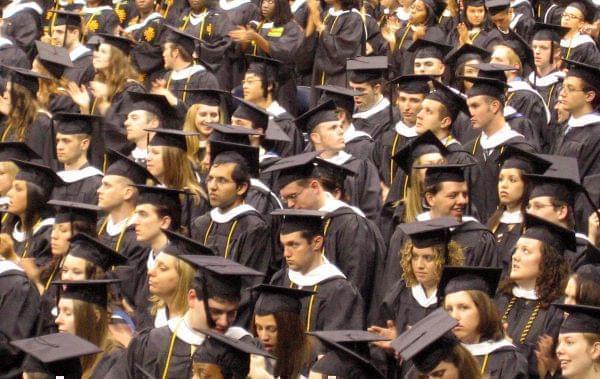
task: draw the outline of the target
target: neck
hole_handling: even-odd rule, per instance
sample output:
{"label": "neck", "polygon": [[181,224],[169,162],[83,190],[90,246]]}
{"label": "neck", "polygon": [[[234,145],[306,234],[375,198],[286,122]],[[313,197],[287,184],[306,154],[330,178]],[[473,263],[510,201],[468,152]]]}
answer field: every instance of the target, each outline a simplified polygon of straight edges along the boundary
{"label": "neck", "polygon": [[506,211],[512,213],[516,212],[521,210],[521,204],[519,203],[512,203],[506,205]]}
{"label": "neck", "polygon": [[338,154],[339,152],[339,150],[328,150],[323,147],[324,146],[319,145],[315,145],[315,148],[317,151],[322,150],[324,151],[320,154],[320,157],[324,159],[328,159],[332,158]]}
{"label": "neck", "polygon": [[153,239],[150,244],[151,248],[154,253],[155,254],[159,252],[168,242],[168,240],[165,234],[161,232],[158,236]]}
{"label": "neck", "polygon": [[140,21],[142,21],[146,19],[149,15],[153,13],[153,9],[148,9],[150,10],[139,10],[140,14]]}
{"label": "neck", "polygon": [[544,77],[548,75],[554,71],[555,69],[554,65],[550,64],[543,66],[542,67],[538,66],[536,71],[538,76],[540,77]]}
{"label": "neck", "polygon": [[325,206],[326,200],[327,202],[327,197],[324,190],[321,190],[319,194],[317,196],[316,203],[315,201],[316,206],[315,210],[317,210]]}
{"label": "neck", "polygon": [[192,62],[187,62],[181,59],[177,59],[174,63],[173,61],[173,71],[180,71],[192,65]]}
{"label": "neck", "polygon": [[69,53],[73,51],[81,45],[81,43],[77,40],[75,41],[73,41],[69,46],[65,46],[65,47]]}
{"label": "neck", "polygon": [[244,203],[243,199],[239,198],[233,202],[233,203],[226,207],[219,207],[220,211],[223,213],[225,213]]}
{"label": "neck", "polygon": [[445,140],[449,135],[450,133],[445,129],[440,128],[436,130],[432,130],[432,131],[437,138],[441,141]]}
{"label": "neck", "polygon": [[467,344],[476,344],[481,342],[481,336],[478,334],[474,334],[476,335],[465,336],[461,341],[462,343]]}
{"label": "neck", "polygon": [[565,34],[564,39],[565,39],[569,40],[573,38],[577,35],[579,30],[576,28],[572,29],[571,29]]}
{"label": "neck", "polygon": [[514,80],[518,77],[518,74],[516,72],[512,71],[505,71],[506,76],[507,78],[507,82],[510,82]]}
{"label": "neck", "polygon": [[313,251],[313,254],[315,254],[315,258],[311,263],[311,264],[304,268],[299,271],[304,275],[308,274],[310,272],[316,268],[324,264],[323,256],[322,255],[320,250],[318,251]]}
{"label": "neck", "polygon": [[68,163],[65,162],[64,165],[65,171],[77,170],[79,169],[86,164],[87,164],[87,158],[85,154],[82,154],[76,161]]}
{"label": "neck", "polygon": [[264,109],[265,109],[271,105],[273,101],[271,95],[269,95],[265,98],[261,98],[256,101],[255,102],[256,105],[261,107]]}
{"label": "neck", "polygon": [[587,103],[585,105],[581,107],[577,110],[573,110],[571,111],[571,115],[576,118],[580,117],[593,112],[593,110],[592,106]]}
{"label": "neck", "polygon": [[197,326],[192,324],[192,316],[191,314],[192,310],[187,310],[183,317],[185,323],[189,328],[191,330],[195,332],[199,332],[199,329],[209,329],[207,324],[205,322],[204,325],[199,325],[198,328],[195,327]]}
{"label": "neck", "polygon": [[100,6],[101,2],[99,1],[87,1],[86,4],[87,7],[92,8]]}
{"label": "neck", "polygon": [[332,7],[335,11],[339,11],[342,10],[342,6],[341,3],[335,2],[334,3],[332,6]]}
{"label": "neck", "polygon": [[125,201],[114,209],[110,211],[109,216],[112,222],[116,224],[124,220],[132,215],[134,211],[134,206]]}
{"label": "neck", "polygon": [[137,141],[136,142],[136,147],[142,150],[147,150],[148,144],[148,139],[149,138],[146,137],[142,138]]}
{"label": "neck", "polygon": [[485,134],[489,137],[490,137],[495,134],[502,129],[505,125],[505,120],[502,114],[499,113],[484,129]]}
{"label": "neck", "polygon": [[180,311],[176,311],[175,296],[173,295],[168,298],[169,299],[164,299],[166,308],[167,310],[167,315],[169,320],[173,318],[182,316],[184,314]]}
{"label": "neck", "polygon": [[578,375],[577,378],[584,379],[593,379],[598,378],[598,374],[597,371],[594,366],[595,364],[594,362],[591,367],[589,367],[586,371],[581,373],[581,376]]}
{"label": "neck", "polygon": [[523,289],[528,290],[535,290],[536,278],[532,278],[534,279],[520,280],[515,281],[517,285]]}
{"label": "neck", "polygon": [[437,283],[421,283],[421,284],[425,291],[427,297],[430,298],[433,294],[435,290],[436,292],[437,287]]}

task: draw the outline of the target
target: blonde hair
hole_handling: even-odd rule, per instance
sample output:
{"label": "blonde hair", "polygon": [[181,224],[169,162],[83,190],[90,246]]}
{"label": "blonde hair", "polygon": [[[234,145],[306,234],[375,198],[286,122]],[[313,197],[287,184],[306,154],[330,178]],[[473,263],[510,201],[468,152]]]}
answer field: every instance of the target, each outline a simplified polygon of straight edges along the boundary
{"label": "blonde hair", "polygon": [[200,204],[201,198],[207,199],[206,193],[198,183],[190,161],[188,159],[187,153],[178,148],[167,146],[158,146],[161,152],[163,164],[165,170],[164,175],[163,184],[170,188],[181,190],[186,190],[192,193],[193,204],[197,205]]}
{"label": "blonde hair", "polygon": [[506,53],[509,63],[512,66],[518,66],[518,75],[521,76],[523,75],[523,65],[520,58],[519,57],[515,51],[511,47],[506,45],[500,44],[501,45],[497,45],[492,49],[496,50],[500,48],[504,49]]}
{"label": "blonde hair", "polygon": [[[459,244],[451,240],[447,245],[447,251],[448,259],[444,259],[444,247],[440,244],[432,246],[435,253],[435,264],[436,276],[440,276],[444,265],[461,266],[464,261],[464,256],[463,251]],[[418,284],[418,282],[412,268],[412,255],[414,246],[411,240],[407,239],[400,252],[400,263],[402,271],[402,278],[408,287]]]}
{"label": "blonde hair", "polygon": [[14,247],[12,239],[9,234],[5,233],[0,233],[0,258],[5,259],[3,260],[8,260],[12,261],[16,263],[19,260],[14,250]]}
{"label": "blonde hair", "polygon": [[[192,286],[192,282],[196,271],[187,263],[179,259],[174,257],[175,261],[175,269],[179,277],[175,291],[173,295],[174,302],[173,302],[175,309],[169,309],[170,313],[175,314],[182,314],[186,312],[188,307],[187,295]],[[156,295],[152,295],[150,298],[152,305],[150,312],[154,317],[157,313],[159,308],[165,307],[165,301]]]}
{"label": "blonde hair", "polygon": [[11,100],[11,107],[5,123],[6,127],[4,130],[2,142],[13,140],[20,142],[24,142],[30,125],[35,121],[39,111],[43,110],[36,97],[32,95],[28,89],[17,83],[11,82],[11,88],[10,92]]}
{"label": "blonde hair", "polygon": [[[424,186],[420,178],[419,171],[420,169],[411,168],[411,172],[408,181],[409,181],[406,193],[406,197],[403,199],[405,206],[405,215],[404,222],[408,223],[417,221],[417,215],[421,214],[424,211],[423,206],[423,202]],[[423,164],[423,154],[414,160],[413,166]]]}
{"label": "blonde hair", "polygon": [[64,77],[57,78],[48,71],[38,59],[35,59],[33,64],[36,69],[39,73],[56,79],[57,80],[39,79],[39,89],[37,94],[37,98],[40,103],[43,107],[47,108],[49,107],[50,99],[51,95],[67,94],[66,93],[63,88],[67,88],[67,81]]}
{"label": "blonde hair", "polygon": [[[200,144],[200,137],[196,135],[186,136],[187,152],[188,159],[192,162],[195,167],[201,167],[201,163],[200,159],[197,154]],[[196,117],[200,104],[193,104],[188,110],[183,126],[183,131],[192,132],[198,132],[196,125]]]}
{"label": "blonde hair", "polygon": [[110,55],[108,68],[100,70],[96,74],[94,79],[103,83],[108,86],[108,93],[113,95],[123,90],[125,85],[129,81],[140,81],[141,78],[134,68],[128,56],[120,50],[111,45],[106,45],[109,47]]}
{"label": "blonde hair", "polygon": [[18,167],[14,162],[10,161],[0,161],[0,171],[2,171],[10,177],[11,183],[15,178],[20,169]]}

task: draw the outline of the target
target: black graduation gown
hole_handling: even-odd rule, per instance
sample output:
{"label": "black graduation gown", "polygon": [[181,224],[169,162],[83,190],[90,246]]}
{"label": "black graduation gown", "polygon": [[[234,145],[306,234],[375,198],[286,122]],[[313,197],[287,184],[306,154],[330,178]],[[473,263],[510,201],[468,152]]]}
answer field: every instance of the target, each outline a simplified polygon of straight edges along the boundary
{"label": "black graduation gown", "polygon": [[376,56],[384,56],[388,54],[389,44],[382,35],[379,25],[377,21],[374,17],[367,13],[364,18],[367,35],[366,43],[369,44],[371,51],[366,51],[367,55]]}
{"label": "black graduation gown", "polygon": [[167,83],[167,88],[180,100],[188,107],[196,103],[197,96],[181,91],[185,89],[202,88],[208,88],[219,89],[219,84],[216,77],[204,67],[200,65],[190,66],[182,71],[185,71],[190,74],[182,74],[171,71],[167,72],[163,78]]}
{"label": "black graduation gown", "polygon": [[29,69],[31,68],[31,64],[28,58],[24,52],[18,47],[13,44],[10,40],[0,37],[0,63],[4,65]]}
{"label": "black graduation gown", "polygon": [[518,351],[518,349],[512,346],[503,346],[488,354],[478,355],[474,355],[478,362],[481,368],[485,361],[486,366],[485,373],[489,379],[524,379],[528,378],[528,364],[523,354]]}
{"label": "black graduation gown", "polygon": [[126,91],[145,92],[144,88],[140,83],[133,81],[129,81],[125,83],[123,90],[114,94],[111,100],[111,104],[108,108],[104,117],[103,134],[105,146],[119,151],[123,151],[124,147],[130,145],[126,138],[123,125],[129,111],[133,103]]}
{"label": "black graduation gown", "polygon": [[346,279],[340,276],[334,276],[319,282],[313,286],[300,287],[289,279],[288,274],[288,269],[282,269],[275,274],[270,284],[281,286],[298,288],[316,292],[315,295],[301,299],[302,304],[301,319],[305,321],[305,331],[342,330],[340,329],[353,330],[361,330],[365,328],[365,311],[364,302],[358,290]]}
{"label": "black graduation gown", "polygon": [[0,320],[0,364],[0,373],[3,378],[21,377],[21,367],[25,354],[9,344],[10,341],[34,337],[38,313],[40,297],[36,287],[19,267],[10,261],[0,262],[0,312],[3,316]]}
{"label": "black graduation gown", "polygon": [[[298,85],[309,86],[311,85],[314,57],[318,37],[317,33],[314,33],[310,36],[304,38],[302,45],[297,53],[295,67]],[[306,1],[302,1],[302,5],[295,5],[297,1],[298,3],[302,0],[297,0],[290,4],[293,15],[298,25],[302,27],[305,31],[308,22],[309,14]]]}
{"label": "black graduation gown", "polygon": [[[535,20],[531,16],[524,14],[515,14],[513,18],[510,23],[510,29],[512,30],[527,41],[531,39],[533,31],[535,24]],[[526,1],[529,7],[530,9],[529,1]],[[531,11],[528,12],[531,13]]]}
{"label": "black graduation gown", "polygon": [[[529,119],[534,127],[534,137],[536,141],[542,141],[542,135],[547,128],[550,121],[546,106],[542,97],[529,86],[522,84],[527,82],[522,82],[518,84],[531,89],[518,89],[514,91],[510,88],[506,104],[512,107],[518,112],[524,115],[528,119]],[[512,85],[515,82],[512,82],[508,85]]]}
{"label": "black graduation gown", "polygon": [[415,137],[408,137],[400,134],[392,127],[383,133],[381,138],[376,139],[373,156],[373,160],[376,166],[379,170],[380,179],[386,186],[391,187],[395,177],[396,177],[398,167],[392,158],[393,156]]}
{"label": "black graduation gown", "polygon": [[518,223],[512,224],[500,223],[494,231],[494,237],[495,235],[499,263],[502,270],[502,277],[505,278],[509,274],[512,262],[512,257],[516,243],[520,237],[522,232],[522,224]]}
{"label": "black graduation gown", "polygon": [[291,142],[277,141],[267,141],[263,140],[264,147],[271,151],[276,153],[279,157],[284,158],[290,156],[299,154],[303,152],[305,148],[304,143],[304,138],[301,131],[297,127],[294,122],[294,117],[289,113],[287,109],[283,108],[277,103],[272,103],[266,110],[277,124],[286,134],[290,138]]}
{"label": "black graduation gown", "polygon": [[20,140],[13,130],[7,128],[6,123],[0,126],[0,142],[24,142],[33,150],[41,156],[45,164],[52,167],[54,162],[54,154],[52,129],[50,116],[46,111],[39,110],[34,120],[29,126],[25,132],[24,140]]}
{"label": "black graduation gown", "polygon": [[587,236],[577,233],[576,236],[577,247],[575,252],[565,251],[565,259],[569,266],[571,272],[576,272],[578,268],[582,266],[587,264],[598,265],[600,262],[600,251],[589,242]]}
{"label": "black graduation gown", "polygon": [[74,103],[71,97],[65,94],[61,94],[55,95],[51,95],[48,108],[49,108],[50,113],[55,114],[60,112],[73,113],[80,113],[80,109],[78,105]]}
{"label": "black graduation gown", "polygon": [[541,134],[540,147],[542,152],[549,152],[551,145],[557,136],[556,129],[552,127],[552,123],[556,122],[557,116],[556,110],[554,109],[558,101],[558,97],[562,87],[563,76],[561,72],[556,71],[541,78],[539,77],[534,77],[534,73],[529,74],[528,82],[537,90],[544,100],[551,115],[550,124],[541,130]]}
{"label": "black graduation gown", "polygon": [[552,0],[539,0],[537,5],[535,9],[536,17],[538,21],[550,24],[560,25],[561,18],[565,8],[566,7],[556,4],[556,2]]}
{"label": "black graduation gown", "polygon": [[36,265],[40,267],[46,264],[51,259],[50,242],[50,236],[53,222],[52,219],[43,219],[38,227],[34,227],[32,236],[19,241],[15,237],[16,232],[13,231],[12,235],[14,250],[17,255],[23,258],[35,258]]}
{"label": "black graduation gown", "polygon": [[92,63],[93,55],[92,50],[86,48],[85,46],[81,45],[77,50],[77,58],[72,59],[73,67],[67,67],[64,71],[63,75],[67,80],[75,82],[79,85],[88,83],[94,79],[95,71]]}
{"label": "black graduation gown", "polygon": [[[504,115],[506,123],[510,125],[511,129],[522,135],[529,144],[537,151],[541,150],[540,144],[541,144],[540,138],[542,138],[538,130],[536,130],[532,122],[529,118],[522,114],[518,112],[511,106],[506,106],[504,109]],[[480,135],[481,131],[477,134]]]}
{"label": "black graduation gown", "polygon": [[378,104],[375,104],[371,109],[364,112],[358,112],[353,115],[352,122],[356,130],[365,132],[370,135],[373,139],[377,140],[381,138],[384,133],[393,128],[392,121],[390,118],[389,101],[387,98],[383,97]]}
{"label": "black graduation gown", "polygon": [[164,42],[165,33],[164,20],[158,13],[151,13],[144,21],[140,21],[140,16],[133,17],[129,22],[125,30],[132,33],[134,39],[137,43],[131,52],[131,59],[137,69],[144,77],[144,82],[150,84],[155,78],[164,73],[164,61],[162,55],[162,46]]}
{"label": "black graduation gown", "polygon": [[323,32],[319,34],[314,59],[313,79],[312,80],[313,85],[325,84],[343,86],[347,86],[346,69],[346,64],[347,60],[363,54],[364,52],[365,31],[363,22],[359,13],[350,10],[346,11],[334,12],[332,8],[330,10],[323,13],[323,20],[324,28]]}
{"label": "black graduation gown", "polygon": [[552,154],[576,158],[578,160],[579,174],[581,178],[596,174],[600,174],[600,117],[596,114],[591,114],[582,117],[594,116],[591,122],[582,127],[578,127],[566,128],[560,131],[553,147],[551,150]]}
{"label": "black graduation gown", "polygon": [[89,175],[84,173],[87,167],[92,167],[87,164],[77,171],[85,176],[80,178],[66,179],[74,173],[67,171],[61,171],[57,174],[62,177],[66,184],[53,190],[53,198],[59,199],[65,201],[70,201],[89,204],[97,204],[98,201],[97,190],[101,184],[102,178],[101,172],[96,169],[97,173]]}
{"label": "black graduation gown", "polygon": [[17,47],[23,50],[31,62],[36,55],[34,41],[39,39],[42,31],[42,15],[43,11],[35,1],[22,1],[20,2],[15,2],[4,8],[3,17],[3,23],[2,30],[0,34],[4,37],[9,39],[15,43]]}
{"label": "black graduation gown", "polygon": [[84,30],[87,30],[88,36],[95,33],[99,33],[114,34],[119,24],[119,18],[111,6],[106,5],[93,8],[86,8],[87,12],[82,14],[83,19],[82,26],[84,26]]}
{"label": "black graduation gown", "polygon": [[[537,377],[537,360],[535,354],[539,337],[546,334],[557,340],[559,329],[563,319],[563,312],[559,309],[553,306],[544,309],[540,307],[539,311],[532,324],[530,329],[523,342],[520,341],[525,327],[538,303],[537,301],[520,298],[515,298],[514,304],[507,316],[508,330],[508,336],[512,339],[513,343],[526,358],[528,362],[528,372],[531,377]],[[505,315],[509,303],[513,297],[506,294],[498,294],[495,300],[500,314]]]}
{"label": "black graduation gown", "polygon": [[376,144],[372,137],[366,133],[353,130],[350,134],[347,129],[345,133],[345,147],[344,151],[359,159],[363,160],[367,160],[374,164],[376,163],[373,160],[374,155],[374,151]]}
{"label": "black graduation gown", "polygon": [[[411,52],[407,50],[411,45],[413,41],[413,30],[411,25],[407,24],[396,31],[396,47],[391,54],[390,62],[394,76],[414,74],[414,69],[413,68],[415,53]],[[425,35],[428,39],[442,41],[446,41],[447,35],[439,26],[428,26]]]}
{"label": "black graduation gown", "polygon": [[465,259],[464,266],[491,267],[499,267],[499,259],[494,236],[489,229],[474,219],[464,220],[462,224],[452,231],[452,239],[456,241],[463,249]]}
{"label": "black graduation gown", "polygon": [[125,349],[117,347],[112,350],[105,353],[97,364],[92,373],[89,379],[100,379],[111,378],[108,375],[112,368],[118,364],[120,360],[124,359],[124,356],[126,352]]}
{"label": "black graduation gown", "polygon": [[568,59],[592,65],[596,65],[600,64],[600,52],[594,40],[589,35],[577,35],[570,40],[562,39],[560,43],[561,49],[561,57],[564,59]]}

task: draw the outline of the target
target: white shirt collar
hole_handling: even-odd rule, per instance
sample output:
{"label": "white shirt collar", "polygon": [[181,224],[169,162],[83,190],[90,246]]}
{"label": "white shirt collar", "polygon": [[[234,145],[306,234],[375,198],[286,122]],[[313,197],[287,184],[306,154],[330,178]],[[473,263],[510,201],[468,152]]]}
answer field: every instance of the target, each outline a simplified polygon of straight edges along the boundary
{"label": "white shirt collar", "polygon": [[515,224],[522,223],[523,219],[522,212],[519,210],[513,212],[505,211],[501,214],[500,222],[506,224]]}
{"label": "white shirt collar", "polygon": [[524,289],[518,286],[514,286],[512,289],[512,294],[516,297],[525,299],[530,300],[538,300],[538,297],[534,288],[530,290]]}
{"label": "white shirt collar", "polygon": [[110,6],[104,5],[106,6],[92,7],[84,7],[81,12],[84,14],[97,14],[105,10],[112,10],[114,9]]}
{"label": "white shirt collar", "polygon": [[531,72],[528,78],[529,83],[538,87],[546,87],[554,84],[560,81],[565,78],[566,74],[562,71],[553,71],[547,75],[542,77],[537,76],[535,72]]}
{"label": "white shirt collar", "polygon": [[12,41],[3,37],[0,37],[0,47],[7,45],[13,45]]}
{"label": "white shirt collar", "polygon": [[351,11],[347,10],[341,10],[337,11],[332,8],[334,7],[330,7],[327,12],[332,17],[336,17],[346,13],[348,13]]}
{"label": "white shirt collar", "polygon": [[124,219],[117,223],[114,223],[112,218],[110,215],[107,216],[106,231],[108,235],[113,237],[121,233],[123,229],[133,224],[135,221],[136,216],[133,215]]}
{"label": "white shirt collar", "polygon": [[344,143],[348,143],[352,141],[361,137],[367,137],[372,140],[372,137],[367,133],[363,131],[360,131],[356,130],[355,126],[351,123],[345,131],[344,134]]}
{"label": "white shirt collar", "polygon": [[[169,320],[167,316],[166,307],[164,306],[158,309],[154,319],[154,328],[157,328],[162,327],[167,325]],[[179,319],[179,316],[174,318]]]}
{"label": "white shirt collar", "polygon": [[230,10],[238,7],[242,5],[251,2],[248,0],[235,0],[229,1],[223,0],[219,0],[219,6],[224,10]]}
{"label": "white shirt collar", "polygon": [[523,16],[524,15],[520,13],[515,15],[514,16],[510,22],[509,24],[509,28],[514,30],[514,29],[517,25],[519,21]]}
{"label": "white shirt collar", "polygon": [[17,264],[12,261],[3,259],[1,260],[0,261],[0,275],[8,271],[15,270],[23,272],[24,270]]}
{"label": "white shirt collar", "polygon": [[561,39],[560,44],[561,47],[568,48],[574,48],[587,43],[595,43],[594,40],[589,36],[590,35],[577,33],[572,39]]}
{"label": "white shirt collar", "polygon": [[151,249],[148,254],[148,258],[146,264],[147,270],[149,271],[155,267],[156,261],[156,257],[161,253],[158,253],[155,255],[153,250]]}
{"label": "white shirt collar", "polygon": [[90,177],[97,176],[103,176],[103,173],[98,169],[92,166],[87,166],[83,168],[76,170],[60,171],[56,173],[64,182],[69,183],[73,183]]}
{"label": "white shirt collar", "polygon": [[177,71],[173,70],[171,73],[171,80],[181,80],[186,79],[191,76],[199,72],[205,71],[206,70],[204,66],[196,64],[194,64],[184,69]]}
{"label": "white shirt collar", "polygon": [[597,123],[600,122],[600,114],[595,112],[591,113],[589,113],[584,115],[577,118],[573,116],[570,117],[568,121],[568,127],[570,128],[583,127],[593,123]]}
{"label": "white shirt collar", "polygon": [[414,299],[418,302],[421,307],[427,308],[434,305],[438,303],[437,294],[437,288],[433,293],[430,298],[428,298],[424,289],[420,284],[411,287],[411,292]]}
{"label": "white shirt collar", "polygon": [[481,133],[480,144],[482,148],[486,150],[494,148],[504,143],[508,140],[515,137],[519,136],[523,137],[522,135],[511,129],[507,123],[500,130],[491,136],[487,136],[484,131]]}
{"label": "white shirt collar", "polygon": [[[429,211],[420,214],[416,216],[416,220],[421,222],[422,221],[428,221],[432,219],[431,214]],[[464,223],[472,221],[475,222],[479,222],[477,219],[471,216],[463,215],[461,219],[461,223]],[[450,228],[451,232],[452,231],[456,228]]]}
{"label": "white shirt collar", "polygon": [[506,339],[502,339],[497,341],[490,340],[474,344],[461,344],[474,356],[482,356],[490,354],[495,351],[503,347],[513,347],[515,346]]}
{"label": "white shirt collar", "polygon": [[417,137],[418,135],[416,131],[416,127],[415,126],[411,127],[407,125],[401,120],[396,123],[396,124],[394,128],[396,132],[400,135],[408,138]]}
{"label": "white shirt collar", "polygon": [[272,101],[270,105],[264,110],[271,115],[276,117],[281,115],[287,112],[285,108],[284,108],[276,101]]}
{"label": "white shirt collar", "polygon": [[350,205],[340,200],[335,199],[330,193],[326,192],[327,199],[324,205],[318,210],[320,211],[329,213],[334,212],[338,209],[343,207],[347,207],[357,214],[362,217],[366,217],[364,213],[358,208]]}
{"label": "white shirt collar", "polygon": [[381,111],[385,110],[390,105],[389,101],[386,97],[382,97],[382,98],[379,102],[369,109],[365,111],[361,112],[354,113],[352,117],[358,119],[366,119]]}
{"label": "white shirt collar", "polygon": [[84,45],[83,44],[79,44],[76,48],[69,52],[69,56],[72,62],[73,61],[74,61],[91,50]]}
{"label": "white shirt collar", "polygon": [[509,87],[507,92],[510,93],[521,90],[523,91],[527,91],[533,94],[539,98],[544,106],[546,116],[546,120],[549,121],[551,117],[550,113],[545,103],[545,100],[541,96],[538,91],[533,88],[527,81],[521,80],[514,80],[508,83]]}
{"label": "white shirt collar", "polygon": [[290,269],[288,269],[288,276],[289,280],[300,287],[313,286],[331,278],[341,278],[345,279],[346,277],[336,266],[332,264],[324,257],[325,263],[315,268],[306,274],[301,273]]}
{"label": "white shirt collar", "polygon": [[191,12],[189,14],[189,23],[195,26],[202,22],[207,16],[208,15],[208,11],[205,11],[199,14],[195,14]]}
{"label": "white shirt collar", "polygon": [[136,160],[146,160],[148,155],[148,150],[146,149],[142,149],[136,146],[130,153],[132,157]]}
{"label": "white shirt collar", "polygon": [[349,161],[352,157],[352,155],[343,151],[339,151],[337,154],[332,157],[328,158],[320,158],[331,163],[333,163],[340,166],[343,165]]}
{"label": "white shirt collar", "polygon": [[[185,316],[180,318],[173,318],[167,322],[167,326],[172,333],[176,333],[177,338],[190,345],[199,346],[204,342],[205,336],[189,327],[185,320]],[[240,327],[230,327],[224,334],[225,336],[239,340],[245,336],[251,335],[246,330]]]}
{"label": "white shirt collar", "polygon": [[249,212],[253,212],[251,211],[257,212],[255,208],[248,204],[241,204],[237,206],[224,213],[223,214],[219,208],[213,208],[210,212],[210,216],[213,221],[219,223],[225,223],[229,222],[236,217],[240,215]]}
{"label": "white shirt collar", "polygon": [[11,3],[4,8],[3,13],[3,18],[7,19],[8,18],[22,11],[23,10],[28,8],[33,10],[40,15],[42,15],[43,11],[41,7],[35,2],[24,2],[22,3],[17,1]]}
{"label": "white shirt collar", "polygon": [[156,19],[159,19],[163,17],[162,15],[156,12],[152,12],[143,22],[130,25],[128,25],[125,29],[125,31],[130,32],[140,29],[144,27],[150,22]]}
{"label": "white shirt collar", "polygon": [[[11,233],[14,240],[18,242],[24,242],[26,238],[27,237],[26,232],[17,230],[19,225],[20,225],[20,222],[17,222],[14,227],[12,233]],[[33,234],[37,233],[42,227],[54,224],[55,220],[54,218],[47,218],[45,219],[44,219],[37,225],[33,228],[32,233]]]}
{"label": "white shirt collar", "polygon": [[517,113],[519,113],[513,107],[509,105],[505,105],[503,112],[504,118],[509,117]]}
{"label": "white shirt collar", "polygon": [[295,13],[300,7],[306,3],[306,0],[294,0],[292,4],[291,5],[291,9],[292,13]]}

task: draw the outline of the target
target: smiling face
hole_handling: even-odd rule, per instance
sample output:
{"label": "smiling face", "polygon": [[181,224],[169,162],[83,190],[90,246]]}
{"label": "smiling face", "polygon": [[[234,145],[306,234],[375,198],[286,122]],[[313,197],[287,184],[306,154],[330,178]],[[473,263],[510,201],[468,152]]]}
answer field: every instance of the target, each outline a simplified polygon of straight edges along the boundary
{"label": "smiling face", "polygon": [[461,221],[467,205],[468,203],[468,187],[466,182],[451,182],[450,181],[441,183],[441,189],[435,194],[427,192],[425,195],[427,202],[431,208],[431,214],[435,217],[452,217],[459,221]]}
{"label": "smiling face", "polygon": [[563,377],[568,379],[583,378],[588,378],[595,377],[597,373],[595,368],[600,358],[600,341],[592,344],[586,339],[583,333],[560,333],[558,340],[558,345],[556,351]]}

